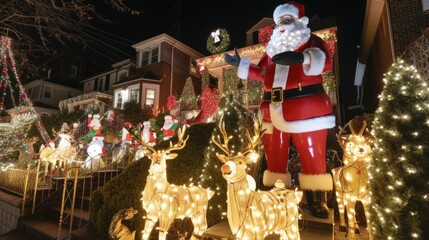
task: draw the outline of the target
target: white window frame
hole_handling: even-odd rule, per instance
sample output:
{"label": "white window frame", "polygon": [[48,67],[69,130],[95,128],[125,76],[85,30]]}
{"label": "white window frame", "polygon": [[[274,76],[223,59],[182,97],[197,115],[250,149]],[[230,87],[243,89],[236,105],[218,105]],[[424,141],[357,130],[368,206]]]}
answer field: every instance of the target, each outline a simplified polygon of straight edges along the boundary
{"label": "white window frame", "polygon": [[[139,103],[140,101],[140,89],[139,85],[136,85],[129,87],[129,101],[131,101],[135,100],[136,103]],[[132,93],[134,92],[138,93],[137,94],[136,98],[132,98]]]}
{"label": "white window frame", "polygon": [[140,54],[141,59],[140,60],[140,67],[149,65],[155,63],[159,62],[160,56],[160,46],[158,45],[155,46],[141,51]]}
{"label": "white window frame", "polygon": [[[124,104],[123,90],[121,89],[117,89],[116,91],[115,89],[114,96],[114,107],[120,109],[122,109]],[[120,103],[119,103],[118,99],[121,99]],[[120,104],[120,106],[117,105]]]}
{"label": "white window frame", "polygon": [[155,91],[155,93],[154,104],[151,106],[159,106],[159,98],[160,86],[156,84],[143,84],[142,91],[142,103],[144,103],[144,106],[148,106],[147,103],[147,91],[151,89]]}

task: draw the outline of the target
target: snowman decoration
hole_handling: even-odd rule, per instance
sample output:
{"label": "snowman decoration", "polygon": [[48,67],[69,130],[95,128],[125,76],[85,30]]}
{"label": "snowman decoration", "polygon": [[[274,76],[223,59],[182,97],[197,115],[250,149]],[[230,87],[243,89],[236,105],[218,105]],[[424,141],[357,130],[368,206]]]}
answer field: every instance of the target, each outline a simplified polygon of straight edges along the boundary
{"label": "snowman decoration", "polygon": [[102,157],[105,153],[104,143],[104,139],[103,135],[99,134],[96,134],[93,138],[93,139],[88,146],[87,151],[88,156],[85,161],[82,167],[87,169],[96,170],[103,168],[105,165],[102,159]]}

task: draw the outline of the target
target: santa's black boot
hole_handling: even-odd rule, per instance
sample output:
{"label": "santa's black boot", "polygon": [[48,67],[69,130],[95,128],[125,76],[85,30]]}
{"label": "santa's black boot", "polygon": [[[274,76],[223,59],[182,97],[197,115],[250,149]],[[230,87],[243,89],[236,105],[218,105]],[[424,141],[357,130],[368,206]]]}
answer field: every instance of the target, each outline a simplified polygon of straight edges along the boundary
{"label": "santa's black boot", "polygon": [[312,191],[306,190],[307,203],[313,216],[321,218],[328,218],[329,216],[329,209],[327,206],[327,192],[325,191]]}

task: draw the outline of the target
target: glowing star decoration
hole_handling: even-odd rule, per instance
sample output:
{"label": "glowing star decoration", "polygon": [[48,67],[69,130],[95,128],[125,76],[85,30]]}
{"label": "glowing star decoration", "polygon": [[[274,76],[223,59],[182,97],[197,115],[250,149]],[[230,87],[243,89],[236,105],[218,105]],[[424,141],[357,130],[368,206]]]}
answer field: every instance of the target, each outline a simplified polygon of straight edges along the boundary
{"label": "glowing star decoration", "polygon": [[227,214],[229,225],[233,235],[233,239],[264,239],[265,236],[272,233],[279,234],[281,239],[300,239],[298,222],[299,218],[299,204],[302,198],[302,191],[284,189],[285,184],[280,180],[276,183],[275,188],[269,191],[255,191],[252,187],[247,172],[247,164],[253,162],[257,151],[256,147],[260,144],[260,140],[265,130],[262,130],[262,117],[260,112],[258,118],[254,121],[254,135],[252,136],[247,132],[249,143],[245,148],[236,153],[229,149],[228,143],[231,138],[227,134],[223,120],[223,114],[219,122],[219,129],[224,138],[212,136],[212,140],[225,154],[216,154],[219,160],[224,163],[221,168],[222,173],[228,184],[227,189]]}
{"label": "glowing star decoration", "polygon": [[171,184],[167,181],[166,162],[168,160],[175,159],[178,155],[170,151],[183,149],[189,137],[183,139],[186,128],[184,124],[183,128],[178,130],[178,143],[174,145],[171,141],[169,148],[162,150],[156,150],[149,144],[144,141],[142,135],[138,141],[147,149],[143,150],[146,156],[152,161],[149,170],[149,174],[147,178],[145,187],[142,193],[142,202],[143,208],[146,212],[146,218],[142,238],[144,240],[148,239],[155,224],[159,221],[159,240],[165,240],[169,229],[175,219],[182,219],[188,216],[191,220],[194,228],[191,239],[200,239],[207,226],[206,213],[209,199],[214,195],[214,191],[196,186],[178,186]]}
{"label": "glowing star decoration", "polygon": [[[340,231],[347,232],[348,239],[356,239],[355,233],[359,233],[359,226],[356,221],[356,202],[360,201],[363,205],[367,222],[367,226],[369,234],[369,239],[373,239],[371,231],[371,225],[369,220],[368,203],[369,205],[368,170],[369,162],[372,156],[371,144],[371,138],[363,134],[366,127],[366,121],[363,121],[363,126],[357,134],[352,125],[354,120],[348,122],[344,128],[340,128],[337,138],[339,144],[343,150],[343,165],[344,166],[332,169],[333,176],[336,194],[336,199],[338,204],[340,220]],[[347,211],[348,227],[346,227],[345,218],[346,211]],[[351,134],[346,134],[345,128],[349,127]]]}

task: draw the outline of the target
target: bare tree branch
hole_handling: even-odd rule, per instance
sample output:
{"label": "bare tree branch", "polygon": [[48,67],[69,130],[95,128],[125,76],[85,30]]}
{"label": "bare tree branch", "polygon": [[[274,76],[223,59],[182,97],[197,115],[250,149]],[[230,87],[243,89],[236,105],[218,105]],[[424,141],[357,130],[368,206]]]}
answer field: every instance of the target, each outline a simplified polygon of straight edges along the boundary
{"label": "bare tree branch", "polygon": [[[49,54],[52,50],[52,45],[57,43],[64,45],[68,42],[76,42],[85,43],[90,41],[87,35],[81,33],[83,29],[92,25],[95,20],[107,21],[97,11],[94,0],[90,1],[86,0],[0,0],[0,35],[8,35],[13,41],[14,45],[14,49],[18,49],[24,53],[30,54],[34,54],[38,51],[38,53]],[[140,13],[126,6],[123,0],[101,0],[117,11],[126,12],[133,14]]]}

